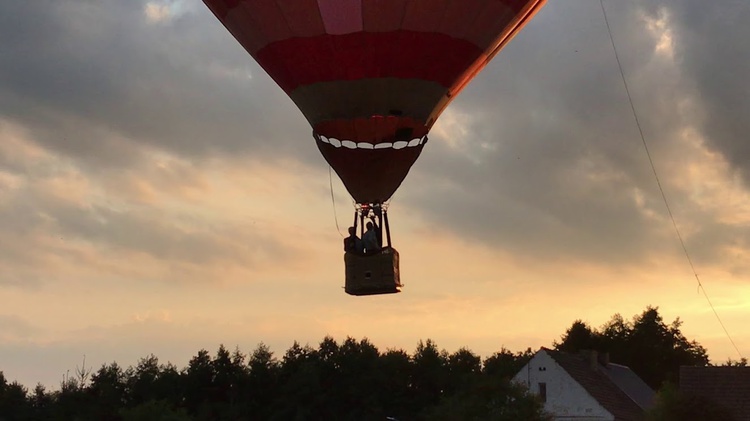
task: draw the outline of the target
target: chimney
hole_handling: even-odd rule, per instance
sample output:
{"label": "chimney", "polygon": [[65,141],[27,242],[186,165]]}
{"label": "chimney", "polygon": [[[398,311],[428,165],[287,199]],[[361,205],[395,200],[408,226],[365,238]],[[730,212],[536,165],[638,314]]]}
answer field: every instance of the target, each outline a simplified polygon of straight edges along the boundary
{"label": "chimney", "polygon": [[590,365],[592,369],[593,370],[597,370],[599,362],[598,361],[598,352],[595,350],[591,350],[589,356],[590,354]]}

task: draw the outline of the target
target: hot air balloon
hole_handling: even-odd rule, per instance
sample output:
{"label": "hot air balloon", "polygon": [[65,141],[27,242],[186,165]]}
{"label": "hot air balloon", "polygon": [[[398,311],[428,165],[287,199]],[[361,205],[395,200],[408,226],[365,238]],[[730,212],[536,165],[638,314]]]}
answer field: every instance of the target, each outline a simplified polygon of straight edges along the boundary
{"label": "hot air balloon", "polygon": [[376,253],[346,253],[346,293],[364,295],[400,292],[399,254],[391,245],[387,214],[387,202],[403,181],[427,142],[430,129],[450,102],[542,7],[546,0],[203,0],[214,14],[236,39],[297,105],[312,127],[314,140],[323,156],[340,178],[355,202],[354,227],[362,226],[366,217],[375,218],[379,238],[386,233],[386,245]]}

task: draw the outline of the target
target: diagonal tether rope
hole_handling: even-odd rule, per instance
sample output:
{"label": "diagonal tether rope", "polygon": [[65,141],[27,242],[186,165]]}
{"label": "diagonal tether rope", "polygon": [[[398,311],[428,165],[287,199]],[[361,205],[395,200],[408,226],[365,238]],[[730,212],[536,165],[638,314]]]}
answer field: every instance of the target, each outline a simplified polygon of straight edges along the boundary
{"label": "diagonal tether rope", "polygon": [[642,129],[624,73],[620,58],[616,48],[603,0],[599,0],[614,53],[635,121],[644,147],[657,184],[668,213],[686,258],[697,282],[699,290],[702,292],[723,330],[740,358],[744,358],[742,354],[721,319],[702,283],[691,258],[677,224],[657,172],[647,143]]}

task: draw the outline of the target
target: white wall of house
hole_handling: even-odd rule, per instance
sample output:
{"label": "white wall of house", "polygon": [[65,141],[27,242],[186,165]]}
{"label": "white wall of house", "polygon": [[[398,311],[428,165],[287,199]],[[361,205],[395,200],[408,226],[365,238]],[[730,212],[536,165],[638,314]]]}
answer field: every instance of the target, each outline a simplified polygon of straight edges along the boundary
{"label": "white wall of house", "polygon": [[527,386],[532,393],[540,395],[540,384],[546,385],[546,395],[545,410],[554,415],[556,421],[614,421],[614,416],[607,411],[581,386],[560,366],[544,350],[540,350],[520,372],[512,380]]}

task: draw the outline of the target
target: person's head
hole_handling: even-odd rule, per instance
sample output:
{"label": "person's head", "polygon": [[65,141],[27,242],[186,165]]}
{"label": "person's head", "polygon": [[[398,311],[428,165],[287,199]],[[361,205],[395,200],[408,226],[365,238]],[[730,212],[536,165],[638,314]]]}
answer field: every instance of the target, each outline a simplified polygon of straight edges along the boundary
{"label": "person's head", "polygon": [[356,233],[356,228],[353,226],[352,226],[348,228],[348,231],[351,236],[354,236]]}
{"label": "person's head", "polygon": [[366,227],[368,231],[372,229],[373,229],[373,223],[371,222],[367,222]]}

